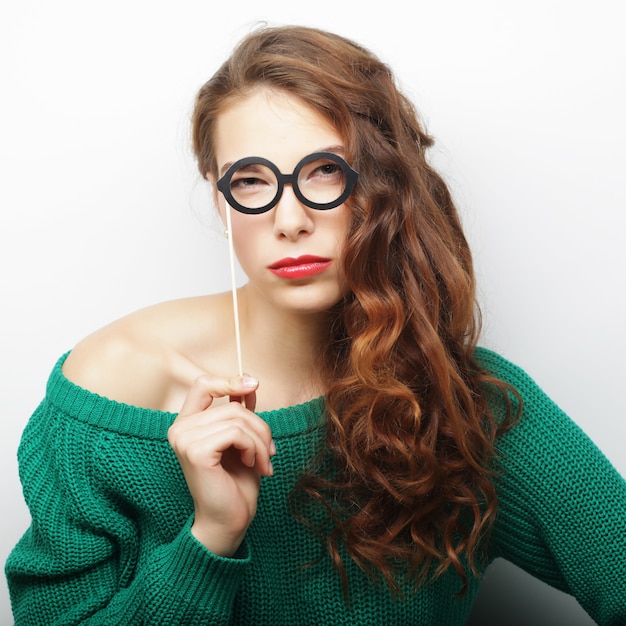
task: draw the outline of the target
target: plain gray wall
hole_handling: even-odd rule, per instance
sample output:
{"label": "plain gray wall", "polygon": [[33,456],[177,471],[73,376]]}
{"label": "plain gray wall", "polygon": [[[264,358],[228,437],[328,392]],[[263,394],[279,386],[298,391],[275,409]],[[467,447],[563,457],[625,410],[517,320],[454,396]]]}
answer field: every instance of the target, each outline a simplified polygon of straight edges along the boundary
{"label": "plain gray wall", "polygon": [[[241,36],[258,20],[322,26],[361,41],[390,63],[438,142],[431,155],[452,187],[474,250],[485,322],[483,342],[523,366],[586,431],[625,475],[623,386],[626,379],[624,321],[625,310],[626,144],[626,56],[618,0],[593,2],[534,0],[519,2],[447,0],[412,2],[409,16],[405,1],[313,3],[273,0],[214,4],[206,0],[109,2],[23,0],[3,7],[0,17],[0,54],[3,86],[0,102],[0,226],[2,393],[5,414],[2,424],[0,554],[2,563],[28,523],[14,458],[21,431],[43,393],[48,374],[57,357],[90,331],[130,311],[158,301],[228,288],[227,252],[204,185],[199,181],[188,147],[188,116],[196,89],[207,79]],[[491,614],[508,615],[501,623],[563,624],[588,623],[573,602],[503,563],[491,571],[475,613],[479,624],[495,623]],[[0,585],[0,625],[11,623],[5,582]]]}

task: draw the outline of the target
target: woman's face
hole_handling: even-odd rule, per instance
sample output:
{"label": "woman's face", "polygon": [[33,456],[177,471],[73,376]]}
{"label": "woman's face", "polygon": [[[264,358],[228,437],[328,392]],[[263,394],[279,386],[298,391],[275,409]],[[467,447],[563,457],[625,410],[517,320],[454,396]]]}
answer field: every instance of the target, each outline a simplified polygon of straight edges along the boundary
{"label": "woman's face", "polygon": [[[341,260],[343,247],[351,220],[351,210],[344,204],[328,210],[313,209],[300,202],[290,184],[285,184],[282,195],[276,206],[260,214],[246,214],[228,207],[224,195],[215,189],[215,200],[222,220],[226,225],[226,210],[231,211],[233,245],[240,264],[249,279],[249,289],[281,308],[294,312],[309,313],[325,311],[339,301],[345,292]],[[218,118],[215,133],[215,150],[219,179],[234,162],[247,157],[261,157],[270,161],[284,174],[291,174],[302,158],[314,152],[330,152],[345,158],[345,142],[329,121],[296,97],[261,89],[229,106]],[[245,193],[255,193],[255,186],[265,183],[253,168],[233,181]],[[327,176],[334,168],[319,168],[320,175]],[[319,174],[315,171],[309,175],[313,178]]]}

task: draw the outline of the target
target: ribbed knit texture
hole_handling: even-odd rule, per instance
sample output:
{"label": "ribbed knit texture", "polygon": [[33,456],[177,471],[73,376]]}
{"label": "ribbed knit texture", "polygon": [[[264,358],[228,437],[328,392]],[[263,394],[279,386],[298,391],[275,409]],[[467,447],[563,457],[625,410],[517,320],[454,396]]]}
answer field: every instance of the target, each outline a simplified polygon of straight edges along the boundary
{"label": "ribbed knit texture", "polygon": [[[385,589],[374,586],[352,562],[347,563],[352,595],[351,605],[345,604],[338,575],[326,557],[309,568],[301,567],[320,556],[320,542],[291,516],[287,500],[296,479],[322,442],[323,400],[260,414],[271,426],[277,448],[274,477],[262,479],[258,512],[235,559],[216,558],[190,534],[193,506],[182,472],[167,439],[167,430],[176,415],[132,407],[105,399],[73,385],[61,373],[62,357],[51,374],[45,398],[26,427],[19,450],[20,471],[26,497],[33,523],[11,554],[5,566],[17,625],[122,624],[159,624],[169,626],[189,624],[322,625],[451,626],[464,624],[481,581],[471,580],[469,593],[458,601],[454,596],[461,582],[452,572],[401,601],[394,601]],[[480,348],[476,355],[490,372],[514,385],[524,397],[525,411],[520,423],[498,441],[503,473],[498,482],[500,510],[489,548],[489,560],[501,556],[561,590],[571,593],[600,625],[626,624],[626,482],[575,424],[558,409],[524,372],[492,352]]]}

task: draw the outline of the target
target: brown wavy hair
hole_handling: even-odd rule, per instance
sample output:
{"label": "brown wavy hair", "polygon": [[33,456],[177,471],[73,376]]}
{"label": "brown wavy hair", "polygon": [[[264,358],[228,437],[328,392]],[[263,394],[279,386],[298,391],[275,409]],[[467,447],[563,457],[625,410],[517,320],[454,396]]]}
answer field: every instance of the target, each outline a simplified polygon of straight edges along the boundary
{"label": "brown wavy hair", "polygon": [[[212,142],[215,120],[230,104],[261,87],[293,94],[331,121],[346,140],[347,158],[360,177],[349,201],[353,216],[343,259],[349,294],[335,307],[329,342],[321,356],[326,381],[327,439],[332,464],[324,472],[311,470],[300,481],[298,493],[331,513],[332,527],[320,532],[347,588],[343,550],[373,578],[383,577],[393,592],[400,592],[402,574],[416,584],[454,568],[467,588],[467,569],[478,575],[484,542],[493,523],[498,503],[494,486],[495,439],[512,416],[511,389],[478,366],[474,356],[480,327],[471,254],[447,185],[427,161],[425,152],[434,142],[423,129],[414,106],[400,90],[390,69],[367,49],[343,37],[310,27],[262,27],[248,35],[198,94],[193,115],[193,144],[200,172],[218,174]],[[486,399],[491,388],[503,398],[506,420],[497,418]]]}

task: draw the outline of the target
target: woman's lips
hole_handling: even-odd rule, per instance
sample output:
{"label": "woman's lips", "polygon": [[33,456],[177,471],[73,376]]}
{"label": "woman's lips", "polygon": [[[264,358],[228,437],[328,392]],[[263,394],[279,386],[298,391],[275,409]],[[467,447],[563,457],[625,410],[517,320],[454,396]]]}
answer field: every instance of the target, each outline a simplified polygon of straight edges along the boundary
{"label": "woman's lips", "polygon": [[275,262],[269,266],[270,271],[277,276],[284,278],[296,279],[309,277],[320,273],[324,271],[332,264],[332,260],[325,258],[309,255],[305,255],[295,258],[288,257]]}

